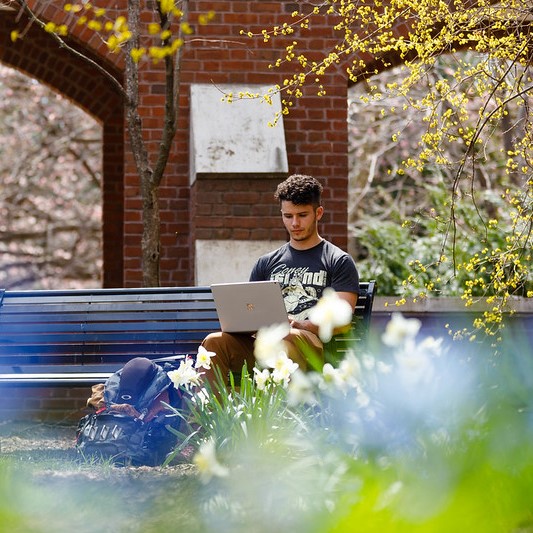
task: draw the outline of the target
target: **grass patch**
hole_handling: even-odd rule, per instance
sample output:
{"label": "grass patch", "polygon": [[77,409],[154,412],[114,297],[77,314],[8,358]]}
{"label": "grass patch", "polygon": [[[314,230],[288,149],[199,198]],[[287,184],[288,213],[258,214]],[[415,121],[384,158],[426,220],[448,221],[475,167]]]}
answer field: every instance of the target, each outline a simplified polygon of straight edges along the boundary
{"label": "grass patch", "polygon": [[190,531],[204,531],[203,526],[198,518],[201,514],[194,509],[198,502],[199,484],[194,467],[190,465],[179,465],[168,467],[116,467],[109,461],[81,460],[73,446],[68,447],[67,440],[56,435],[74,435],[76,429],[48,426],[45,435],[39,429],[39,424],[23,424],[6,424],[1,427],[0,442],[3,451],[0,455],[0,523],[4,531],[25,532],[72,532],[99,531],[141,532],[175,530],[176,523]]}

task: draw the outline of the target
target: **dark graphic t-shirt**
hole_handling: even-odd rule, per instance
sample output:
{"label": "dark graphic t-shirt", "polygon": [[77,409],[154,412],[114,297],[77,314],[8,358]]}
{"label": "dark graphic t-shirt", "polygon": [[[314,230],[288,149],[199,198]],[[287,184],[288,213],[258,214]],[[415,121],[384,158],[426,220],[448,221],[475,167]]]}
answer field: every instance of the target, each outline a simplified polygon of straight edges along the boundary
{"label": "dark graphic t-shirt", "polygon": [[350,255],[328,241],[323,241],[316,246],[307,250],[296,250],[287,243],[278,249],[259,258],[251,272],[250,281],[257,281],[274,280],[280,282],[287,312],[298,320],[308,319],[308,310],[314,306],[321,297],[325,287],[331,287],[338,292],[357,292],[359,287],[359,279],[357,270],[354,262]]}

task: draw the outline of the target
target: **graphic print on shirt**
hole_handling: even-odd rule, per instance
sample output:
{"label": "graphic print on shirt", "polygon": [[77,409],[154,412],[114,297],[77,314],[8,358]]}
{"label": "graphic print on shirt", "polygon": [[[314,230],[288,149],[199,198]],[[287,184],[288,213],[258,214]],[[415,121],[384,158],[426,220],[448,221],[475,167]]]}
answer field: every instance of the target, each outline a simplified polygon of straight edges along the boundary
{"label": "graphic print on shirt", "polygon": [[308,310],[313,307],[321,296],[323,289],[327,284],[327,274],[325,270],[321,270],[317,272],[310,271],[309,267],[288,267],[284,264],[277,267],[271,274],[271,279],[280,283],[285,304],[288,314],[292,316],[297,320],[302,320],[307,318]]}

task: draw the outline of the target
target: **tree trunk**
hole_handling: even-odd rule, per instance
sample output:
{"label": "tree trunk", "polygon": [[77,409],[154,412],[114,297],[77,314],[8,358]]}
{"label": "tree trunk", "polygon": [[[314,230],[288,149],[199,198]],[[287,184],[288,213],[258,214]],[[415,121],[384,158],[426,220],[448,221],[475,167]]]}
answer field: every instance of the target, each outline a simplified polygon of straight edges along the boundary
{"label": "tree trunk", "polygon": [[127,44],[126,51],[126,71],[125,80],[127,97],[126,102],[126,113],[132,151],[139,175],[142,200],[142,213],[143,233],[141,243],[141,255],[144,287],[156,287],[160,285],[159,267],[160,247],[160,227],[158,183],[154,179],[154,175],[149,163],[149,159],[142,133],[142,120],[139,113],[138,104],[139,100],[138,65],[132,58],[131,49],[139,47],[140,5],[139,0],[128,0],[128,25],[133,37]]}
{"label": "tree trunk", "polygon": [[142,209],[143,226],[142,247],[143,287],[155,287],[160,285],[160,224],[159,201],[159,187],[153,184],[151,178],[151,172],[148,171],[146,175],[141,176],[143,196]]}

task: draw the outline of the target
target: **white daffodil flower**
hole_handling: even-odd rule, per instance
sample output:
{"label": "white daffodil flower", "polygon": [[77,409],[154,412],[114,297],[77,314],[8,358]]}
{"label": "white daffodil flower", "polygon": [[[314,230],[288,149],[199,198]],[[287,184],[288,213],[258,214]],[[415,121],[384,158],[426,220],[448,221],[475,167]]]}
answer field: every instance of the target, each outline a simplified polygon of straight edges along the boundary
{"label": "white daffodil flower", "polygon": [[367,353],[364,353],[361,358],[362,364],[365,370],[368,371],[373,371],[377,364],[375,357]]}
{"label": "white daffodil flower", "polygon": [[254,380],[256,384],[258,390],[265,390],[265,389],[270,377],[270,372],[267,368],[260,370],[256,367],[253,368],[254,376]]}
{"label": "white daffodil flower", "polygon": [[290,330],[290,327],[288,323],[274,325],[266,328],[260,329],[257,333],[254,345],[254,355],[260,366],[267,367],[273,367],[272,361],[274,361],[280,353],[286,353],[286,345],[283,339],[287,336]]}
{"label": "white daffodil flower", "polygon": [[287,396],[287,401],[289,405],[293,406],[301,404],[306,404],[313,405],[317,403],[314,393],[314,388],[313,383],[305,373],[300,370],[296,370],[292,375],[288,385]]}
{"label": "white daffodil flower", "polygon": [[432,354],[437,357],[442,355],[444,350],[443,345],[444,340],[442,337],[438,338],[435,338],[431,336],[428,336],[421,341],[418,345],[418,349],[422,351],[426,351]]}
{"label": "white daffodil flower", "polygon": [[344,393],[351,388],[355,388],[358,386],[358,382],[347,365],[338,368],[334,367],[329,363],[323,365],[322,374],[322,380],[319,384],[320,387],[325,390],[329,390],[332,392],[341,391]]}
{"label": "white daffodil flower", "polygon": [[208,404],[210,400],[210,396],[206,389],[204,388],[200,388],[202,389],[197,390],[193,396],[191,396],[191,401],[198,404],[202,407],[204,407]]}
{"label": "white daffodil flower", "polygon": [[342,381],[349,385],[356,385],[359,381],[361,377],[362,373],[361,363],[354,353],[350,351],[346,355],[339,365],[339,373]]}
{"label": "white daffodil flower", "polygon": [[341,382],[339,374],[339,370],[329,363],[325,363],[322,370],[323,384],[326,387],[330,387],[334,389],[338,388]]}
{"label": "white daffodil flower", "polygon": [[192,358],[187,358],[186,360],[181,362],[179,367],[175,370],[169,371],[168,374],[176,389],[183,385],[188,391],[191,386],[200,386],[201,380],[201,374],[196,371],[193,366],[194,362]]}
{"label": "white daffodil flower", "polygon": [[391,374],[393,370],[393,365],[389,363],[386,363],[382,361],[378,361],[376,364],[376,368],[379,373],[382,374]]}
{"label": "white daffodil flower", "polygon": [[401,313],[393,313],[391,319],[387,324],[384,334],[382,336],[382,340],[387,346],[394,347],[400,347],[408,340],[414,339],[420,330],[421,325],[421,321],[415,318],[405,319]]}
{"label": "white daffodil flower", "polygon": [[[356,405],[360,408],[368,408],[370,405],[370,397],[365,391],[361,389],[357,389],[356,401]],[[372,416],[371,411],[367,411],[367,415]]]}
{"label": "white daffodil flower", "polygon": [[217,354],[214,352],[209,351],[203,346],[199,346],[198,351],[196,358],[195,368],[203,368],[209,370],[211,367],[211,358]]}
{"label": "white daffodil flower", "polygon": [[279,353],[274,362],[272,374],[272,379],[274,383],[281,384],[287,386],[289,382],[291,375],[297,370],[299,365],[293,361],[284,353]]}
{"label": "white daffodil flower", "polygon": [[217,458],[215,441],[211,438],[201,444],[198,451],[193,458],[193,462],[197,467],[201,478],[204,483],[208,482],[214,477],[225,477],[229,475],[229,469],[220,463]]}
{"label": "white daffodil flower", "polygon": [[352,308],[348,302],[337,295],[336,291],[331,288],[325,288],[322,296],[315,306],[309,311],[309,320],[319,328],[318,334],[322,342],[326,343],[330,341],[333,335],[335,328],[346,326],[351,323],[353,313]]}
{"label": "white daffodil flower", "polygon": [[425,351],[418,349],[403,351],[395,354],[395,358],[397,365],[400,378],[404,384],[410,386],[422,383],[426,384],[431,383],[435,375],[435,369],[432,360]]}

